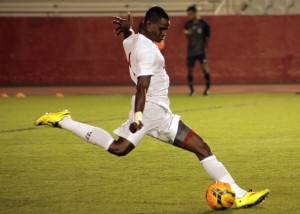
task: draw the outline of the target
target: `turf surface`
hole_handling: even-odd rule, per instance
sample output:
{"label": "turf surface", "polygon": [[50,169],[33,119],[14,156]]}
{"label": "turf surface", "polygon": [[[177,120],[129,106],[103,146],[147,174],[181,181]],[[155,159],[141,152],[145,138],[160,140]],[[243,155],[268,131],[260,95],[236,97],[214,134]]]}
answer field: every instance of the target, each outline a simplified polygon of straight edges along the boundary
{"label": "turf surface", "polygon": [[[36,128],[32,125],[34,118],[47,111],[53,111],[69,108],[74,119],[104,128],[110,132],[126,120],[130,106],[130,96],[119,96],[68,96],[62,99],[48,96],[36,96],[23,99],[9,98],[0,100],[0,213],[137,213],[177,213],[215,213],[205,203],[205,190],[212,181],[205,172],[196,157],[192,154],[160,142],[147,136],[140,145],[126,157],[115,157],[63,130],[41,127]],[[220,95],[188,97],[184,95],[171,95],[171,104],[173,111],[182,116],[183,121],[193,128],[208,142],[216,156],[227,168],[240,186],[249,189],[259,190],[268,187],[271,191],[270,197],[262,205],[248,209],[230,209],[223,213],[297,213],[300,195],[298,184],[300,175],[299,166],[300,144],[300,96],[293,94],[232,94],[230,95]]]}

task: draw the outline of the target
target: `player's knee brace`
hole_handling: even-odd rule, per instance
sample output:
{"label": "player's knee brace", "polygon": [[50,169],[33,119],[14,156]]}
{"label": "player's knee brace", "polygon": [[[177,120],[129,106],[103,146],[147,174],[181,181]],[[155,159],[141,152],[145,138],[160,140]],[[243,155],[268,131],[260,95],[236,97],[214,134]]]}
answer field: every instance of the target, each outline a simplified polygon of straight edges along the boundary
{"label": "player's knee brace", "polygon": [[185,145],[191,137],[195,134],[193,130],[192,130],[182,122],[180,121],[179,120],[177,135],[176,133],[175,141],[174,139],[173,145],[184,149]]}

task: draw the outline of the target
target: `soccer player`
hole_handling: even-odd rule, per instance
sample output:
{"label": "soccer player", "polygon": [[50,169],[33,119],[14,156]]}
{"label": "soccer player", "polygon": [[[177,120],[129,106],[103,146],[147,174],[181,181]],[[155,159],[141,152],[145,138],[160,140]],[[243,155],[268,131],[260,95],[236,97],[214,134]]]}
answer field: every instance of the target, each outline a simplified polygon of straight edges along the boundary
{"label": "soccer player", "polygon": [[229,183],[236,194],[236,207],[248,207],[261,203],[269,194],[268,188],[259,192],[246,191],[238,186],[223,164],[216,159],[209,147],[197,133],[190,128],[181,120],[180,116],[172,113],[169,106],[168,90],[169,86],[169,78],[166,72],[164,58],[154,41],[159,42],[165,38],[170,25],[170,20],[168,14],[160,7],[156,6],[149,9],[145,16],[145,26],[142,33],[135,34],[131,28],[132,20],[130,14],[126,20],[116,16],[113,21],[117,26],[115,30],[117,35],[123,33],[124,37],[123,45],[129,66],[130,75],[136,86],[136,92],[132,99],[132,108],[130,112],[128,121],[115,130],[114,133],[119,137],[116,140],[106,131],[100,128],[81,123],[73,120],[67,110],[53,113],[47,113],[41,116],[34,121],[34,125],[47,125],[64,129],[70,131],[90,143],[101,147],[111,153],[118,156],[124,156],[134,149],[141,142],[145,135],[151,136],[161,141],[194,153],[198,158],[206,171],[215,181],[221,181]]}
{"label": "soccer player", "polygon": [[202,19],[197,17],[197,9],[195,5],[194,5],[187,8],[187,12],[189,20],[185,23],[184,28],[184,32],[188,40],[187,60],[188,76],[187,74],[188,85],[190,89],[190,94],[192,97],[195,93],[193,79],[193,72],[195,65],[196,61],[199,61],[205,80],[205,84],[206,86],[203,95],[208,95],[211,81],[209,68],[208,68],[206,56],[206,51],[210,35],[210,28],[208,24]]}

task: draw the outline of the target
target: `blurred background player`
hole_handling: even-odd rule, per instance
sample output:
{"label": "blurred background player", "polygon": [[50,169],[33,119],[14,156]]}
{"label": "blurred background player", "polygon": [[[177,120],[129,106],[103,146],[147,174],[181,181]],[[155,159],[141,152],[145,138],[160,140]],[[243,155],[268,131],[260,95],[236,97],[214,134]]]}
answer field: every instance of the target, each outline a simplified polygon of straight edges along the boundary
{"label": "blurred background player", "polygon": [[190,89],[190,94],[192,97],[195,93],[193,79],[193,71],[196,61],[199,61],[204,75],[205,81],[205,89],[202,95],[208,95],[210,86],[210,74],[209,69],[207,64],[206,53],[207,48],[210,35],[210,27],[202,18],[198,18],[197,13],[197,9],[195,5],[193,5],[187,8],[187,15],[189,19],[184,26],[184,32],[188,40],[187,57],[187,61],[188,73],[187,78]]}

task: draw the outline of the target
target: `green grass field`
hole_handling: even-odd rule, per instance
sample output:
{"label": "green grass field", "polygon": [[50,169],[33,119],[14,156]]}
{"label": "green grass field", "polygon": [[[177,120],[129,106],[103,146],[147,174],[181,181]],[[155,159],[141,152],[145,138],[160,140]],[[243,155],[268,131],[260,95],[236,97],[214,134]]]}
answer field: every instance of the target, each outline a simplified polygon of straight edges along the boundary
{"label": "green grass field", "polygon": [[[112,213],[156,214],[161,213],[221,213],[210,209],[205,200],[205,190],[212,181],[205,172],[196,157],[192,154],[148,137],[131,153],[125,157],[115,157],[95,146],[88,144],[67,131],[51,128],[33,126],[33,120],[43,112],[70,109],[73,119],[101,127],[111,132],[126,120],[130,106],[130,95],[115,96],[67,96],[63,99],[47,96],[28,97],[24,99],[9,98],[0,100],[0,213],[6,214],[13,213]],[[300,190],[299,185],[300,169],[299,165],[300,147],[300,96],[295,94],[228,94],[226,95],[213,95],[208,97],[179,95],[171,95],[171,105],[174,112],[181,115],[184,122],[193,128],[208,142],[216,156],[224,164],[241,187],[257,190],[268,188],[272,191],[270,196],[262,205],[248,209],[230,209],[223,213],[299,213]]]}

